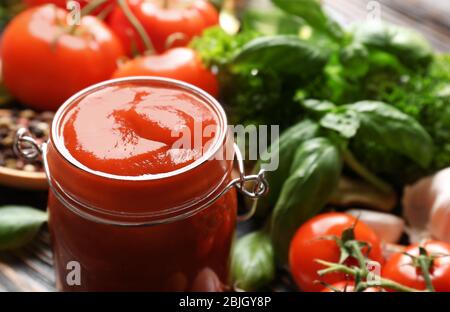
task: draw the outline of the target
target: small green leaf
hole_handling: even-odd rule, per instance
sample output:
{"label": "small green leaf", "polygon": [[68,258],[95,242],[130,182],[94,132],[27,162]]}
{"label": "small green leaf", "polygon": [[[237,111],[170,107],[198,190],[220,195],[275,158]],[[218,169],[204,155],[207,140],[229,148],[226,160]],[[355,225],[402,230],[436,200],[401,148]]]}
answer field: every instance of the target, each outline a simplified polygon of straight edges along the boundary
{"label": "small green leaf", "polygon": [[343,73],[350,78],[357,78],[362,77],[368,73],[370,65],[369,58],[369,53],[366,47],[359,43],[354,43],[342,49],[340,53],[340,60],[344,68]]}
{"label": "small green leaf", "polygon": [[422,35],[411,29],[377,21],[377,22],[372,21],[370,22],[359,23],[354,26],[353,32],[354,42],[360,43],[370,48],[374,48],[393,54],[404,63],[412,67],[416,67],[419,65],[428,65],[431,61],[433,57],[433,51],[430,45]]}
{"label": "small green leaf", "polygon": [[239,50],[247,43],[260,35],[259,33],[252,31],[243,31],[236,35],[230,35],[224,31],[221,27],[217,26],[206,29],[202,34],[203,35],[194,38],[189,45],[192,49],[196,50],[205,65],[209,67],[216,65],[220,67],[228,64],[232,59],[237,50]]}
{"label": "small green leaf", "polygon": [[316,114],[320,116],[332,110],[336,107],[333,103],[326,101],[319,100],[313,99],[308,99],[300,103],[304,108],[310,112],[318,113]]}
{"label": "small green leaf", "polygon": [[392,106],[381,102],[369,101],[361,101],[344,107],[358,113],[360,120],[360,126],[357,135],[359,137],[385,147],[409,158],[426,169],[430,164],[432,160],[434,147],[431,137],[423,127],[414,119],[398,110]]}
{"label": "small green leaf", "polygon": [[419,246],[419,254],[422,256],[428,256],[428,252],[427,251],[423,246]]}
{"label": "small green leaf", "polygon": [[305,25],[304,21],[297,16],[288,14],[278,9],[274,8],[274,10],[245,10],[243,18],[243,24],[242,28],[247,31],[250,30],[255,31],[263,35],[291,34],[298,35],[301,27]]}
{"label": "small green leaf", "polygon": [[245,45],[235,56],[233,62],[234,66],[240,67],[260,69],[270,69],[278,73],[297,75],[301,77],[310,77],[315,74],[320,73],[327,61],[330,53],[326,48],[318,46],[311,42],[300,39],[298,36],[288,35],[278,35],[274,36],[267,36],[254,39]]}
{"label": "small green leaf", "polygon": [[354,231],[355,231],[354,227],[350,227],[350,228],[345,229],[342,234],[342,240],[345,242],[351,240],[355,240],[355,235]]}
{"label": "small green leaf", "polygon": [[340,26],[334,21],[327,16],[322,9],[320,1],[316,0],[272,0],[273,3],[280,8],[288,13],[301,17],[304,20],[313,28],[328,35],[334,39],[341,39],[343,36],[343,32]]}
{"label": "small green leaf", "polygon": [[344,246],[339,246],[340,248],[340,257],[339,262],[340,264],[344,264],[345,261],[351,256],[347,248],[344,248]]}
{"label": "small green leaf", "polygon": [[47,222],[47,213],[34,208],[22,206],[5,206],[0,208],[0,250],[14,249],[22,246],[32,240],[43,223]]}
{"label": "small green leaf", "polygon": [[275,267],[274,254],[270,238],[264,231],[259,231],[248,234],[241,238],[236,242],[232,253],[231,272],[233,281],[236,286],[237,287],[247,291],[251,291],[256,290],[264,286],[274,278],[275,274]]}
{"label": "small green leaf", "polygon": [[339,108],[335,110],[326,114],[320,121],[320,125],[324,128],[336,131],[345,138],[351,138],[355,136],[360,126],[360,120],[358,114],[354,111],[343,108]]}

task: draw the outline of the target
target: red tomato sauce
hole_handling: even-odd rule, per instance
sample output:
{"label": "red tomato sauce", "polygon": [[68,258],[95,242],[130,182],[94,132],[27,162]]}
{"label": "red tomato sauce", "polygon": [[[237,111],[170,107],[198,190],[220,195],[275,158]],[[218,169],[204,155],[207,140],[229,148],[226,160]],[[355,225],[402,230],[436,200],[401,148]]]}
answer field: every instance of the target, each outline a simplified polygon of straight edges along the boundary
{"label": "red tomato sauce", "polygon": [[[144,291],[186,291],[221,290],[228,281],[229,254],[236,221],[237,200],[235,190],[230,190],[212,203],[207,201],[219,194],[230,181],[233,160],[228,158],[204,158],[209,154],[213,155],[232,149],[233,138],[226,130],[226,119],[221,109],[212,98],[188,87],[172,82],[131,78],[123,82],[112,82],[78,96],[62,107],[56,117],[47,154],[52,190],[49,195],[49,224],[52,236],[58,288],[67,291],[137,290]],[[181,137],[171,135],[173,130],[192,130],[201,123],[201,142],[185,148],[174,147],[173,143]],[[80,285],[74,284],[73,265],[74,261],[80,265]],[[196,139],[188,136],[192,144]],[[192,157],[203,153],[203,157]],[[152,226],[141,226],[150,222]]]}
{"label": "red tomato sauce", "polygon": [[[130,86],[123,85],[109,87],[80,99],[72,109],[65,117],[63,129],[64,144],[72,156],[84,165],[94,170],[124,176],[135,176],[170,172],[186,166],[202,156],[204,148],[209,146],[208,142],[214,139],[218,122],[213,111],[201,103],[199,99],[180,90],[159,87],[143,86]],[[182,147],[173,147],[178,141]],[[197,137],[199,142],[194,142]]]}

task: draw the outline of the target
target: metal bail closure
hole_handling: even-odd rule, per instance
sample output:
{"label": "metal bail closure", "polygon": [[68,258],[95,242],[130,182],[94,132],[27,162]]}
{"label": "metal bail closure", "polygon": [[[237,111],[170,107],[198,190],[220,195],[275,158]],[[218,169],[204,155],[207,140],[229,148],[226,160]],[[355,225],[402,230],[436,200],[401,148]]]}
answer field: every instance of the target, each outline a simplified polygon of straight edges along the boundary
{"label": "metal bail closure", "polygon": [[[245,196],[253,200],[253,202],[251,206],[245,213],[238,216],[238,221],[245,221],[251,218],[255,213],[258,199],[266,195],[269,190],[269,186],[265,176],[265,170],[261,169],[257,174],[245,175],[244,163],[241,151],[236,143],[234,143],[235,159],[236,160],[239,172],[239,177],[232,180],[228,184],[220,193],[216,195],[207,202],[208,205],[212,204],[230,189],[235,186],[239,192]],[[43,159],[44,167],[50,187],[52,186],[52,183],[46,157],[47,143],[38,143],[26,128],[20,128],[17,132],[15,138],[13,148],[16,155],[29,161],[39,159]]]}
{"label": "metal bail closure", "polygon": [[19,128],[16,133],[14,140],[13,148],[14,152],[17,156],[29,161],[38,160],[42,155],[42,145],[46,143],[40,144],[36,142],[36,141],[30,133],[26,128]]}
{"label": "metal bail closure", "polygon": [[17,131],[14,139],[13,148],[14,153],[19,157],[24,159],[28,161],[35,161],[39,159],[43,160],[43,165],[49,187],[53,186],[51,183],[50,174],[46,158],[47,148],[47,142],[39,143],[36,140],[29,131],[28,129],[24,128],[19,128]]}
{"label": "metal bail closure", "polygon": [[[269,190],[269,185],[265,177],[265,170],[261,168],[258,174],[249,175],[245,175],[244,163],[241,151],[236,143],[234,143],[235,156],[237,163],[240,176],[230,182],[229,186],[235,186],[241,194],[253,200],[251,207],[245,213],[238,216],[238,221],[245,221],[251,218],[254,214],[256,210],[257,206],[258,199],[265,196]],[[246,185],[251,186],[248,189]],[[228,189],[229,187],[225,188]]]}

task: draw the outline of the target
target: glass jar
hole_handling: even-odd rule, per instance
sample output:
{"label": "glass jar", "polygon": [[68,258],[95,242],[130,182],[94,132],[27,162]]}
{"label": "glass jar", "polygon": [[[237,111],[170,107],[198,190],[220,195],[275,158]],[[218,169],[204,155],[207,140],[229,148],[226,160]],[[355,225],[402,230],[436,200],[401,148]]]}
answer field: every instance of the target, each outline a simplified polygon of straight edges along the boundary
{"label": "glass jar", "polygon": [[[24,157],[30,159],[42,156],[50,188],[48,201],[49,223],[54,253],[58,290],[70,291],[219,291],[228,283],[229,257],[236,223],[237,207],[236,188],[248,196],[256,198],[268,191],[263,172],[258,175],[244,176],[241,156],[233,141],[233,136],[228,129],[226,116],[218,101],[199,89],[175,80],[147,77],[132,77],[108,81],[92,86],[76,94],[60,107],[54,118],[49,142],[39,146],[24,129],[19,130],[16,142],[16,150]],[[220,130],[211,148],[195,162],[175,171],[147,176],[118,176],[89,169],[74,159],[66,150],[61,135],[61,123],[65,115],[80,98],[110,86],[129,83],[176,88],[199,98],[203,105],[208,105],[217,116]],[[231,175],[235,156],[237,156],[240,173],[238,178],[233,179]],[[245,181],[256,181],[253,191],[245,190]]]}

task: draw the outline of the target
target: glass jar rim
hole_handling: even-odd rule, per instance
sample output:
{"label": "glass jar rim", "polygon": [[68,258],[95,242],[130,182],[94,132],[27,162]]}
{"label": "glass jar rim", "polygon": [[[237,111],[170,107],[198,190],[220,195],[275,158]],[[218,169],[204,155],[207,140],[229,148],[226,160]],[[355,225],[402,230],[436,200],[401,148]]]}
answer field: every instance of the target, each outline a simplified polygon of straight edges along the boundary
{"label": "glass jar rim", "polygon": [[[107,179],[129,181],[149,181],[169,178],[192,170],[200,166],[213,157],[222,147],[226,140],[227,130],[227,117],[223,108],[217,100],[205,91],[197,87],[185,82],[173,79],[153,76],[133,76],[108,80],[95,84],[78,92],[65,101],[59,108],[54,117],[50,138],[57,152],[71,165],[90,174]],[[108,86],[112,86],[127,83],[152,83],[171,86],[188,92],[193,95],[197,96],[206,104],[211,106],[219,121],[219,134],[215,136],[213,143],[203,155],[190,164],[179,169],[169,172],[154,174],[149,174],[138,176],[125,176],[112,174],[94,170],[84,165],[71,155],[62,142],[60,135],[59,127],[64,115],[73,103],[79,99],[98,90],[100,90]]]}

